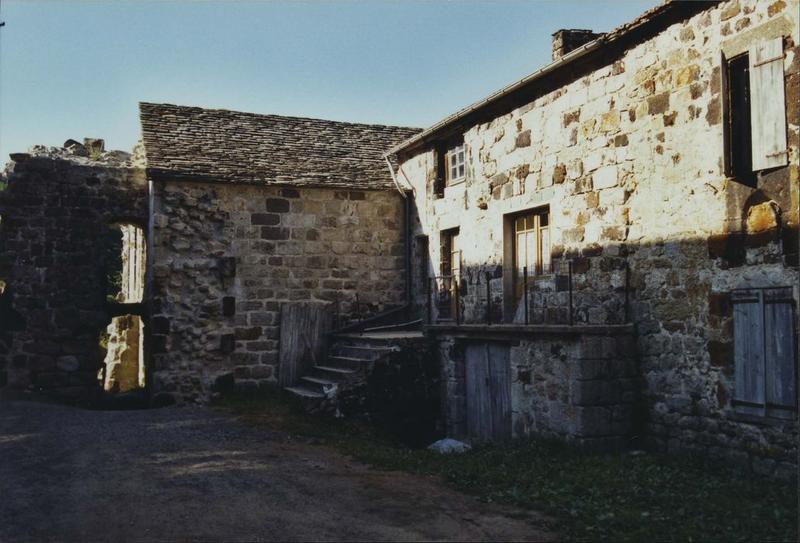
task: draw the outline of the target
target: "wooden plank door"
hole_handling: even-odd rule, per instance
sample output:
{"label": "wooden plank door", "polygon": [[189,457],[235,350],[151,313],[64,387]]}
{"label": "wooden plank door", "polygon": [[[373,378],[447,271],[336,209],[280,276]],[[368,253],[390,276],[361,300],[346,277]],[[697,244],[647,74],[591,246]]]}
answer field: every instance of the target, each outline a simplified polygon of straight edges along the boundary
{"label": "wooden plank door", "polygon": [[511,409],[510,386],[511,379],[510,364],[510,349],[507,344],[489,343],[488,348],[489,385],[492,404],[492,439],[497,440],[508,439],[511,435]]}
{"label": "wooden plank door", "polygon": [[509,438],[511,434],[510,366],[509,361],[509,346],[501,343],[478,343],[468,345],[465,350],[465,368],[467,419],[467,432],[470,437],[482,441],[501,440]]}
{"label": "wooden plank door", "polygon": [[328,303],[306,302],[282,303],[281,311],[279,365],[278,379],[281,386],[293,386],[299,378],[307,374],[316,363],[320,361],[324,351],[323,347],[324,335],[331,327],[331,314]]}
{"label": "wooden plank door", "polygon": [[467,415],[467,432],[470,437],[483,441],[492,439],[492,429],[491,404],[489,380],[489,370],[486,344],[471,344],[466,347],[465,354],[466,399]]}

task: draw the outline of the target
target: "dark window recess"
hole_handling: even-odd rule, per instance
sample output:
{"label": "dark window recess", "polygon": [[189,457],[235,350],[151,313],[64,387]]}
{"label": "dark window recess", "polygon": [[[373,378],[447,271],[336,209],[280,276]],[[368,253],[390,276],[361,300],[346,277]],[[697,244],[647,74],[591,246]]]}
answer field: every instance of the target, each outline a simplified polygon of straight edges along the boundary
{"label": "dark window recess", "polygon": [[427,288],[427,279],[430,275],[429,254],[429,238],[426,236],[420,236],[416,238],[416,245],[417,253],[416,257],[419,268],[418,267],[419,287],[422,292]]}
{"label": "dark window recess", "polygon": [[235,334],[224,334],[220,336],[220,352],[227,354],[232,353],[235,349]]}
{"label": "dark window recess", "polygon": [[727,159],[728,168],[727,175],[746,185],[753,187],[757,187],[757,176],[753,170],[752,155],[752,140],[750,90],[749,65],[748,54],[742,54],[727,61],[727,76],[728,102],[726,122],[728,126],[727,134],[729,139],[726,146],[729,153]]}
{"label": "dark window recess", "polygon": [[794,325],[794,304],[791,287],[770,289],[750,289],[733,291],[731,298],[734,310],[734,331],[735,393],[733,403],[738,410],[747,414],[781,416],[782,412],[796,410],[796,359]]}
{"label": "dark window recess", "polygon": [[447,173],[446,159],[447,153],[447,149],[445,144],[437,144],[435,149],[436,161],[436,175],[434,185],[434,196],[440,198],[444,196],[444,189],[446,185]]}
{"label": "dark window recess", "polygon": [[222,302],[222,308],[223,316],[234,316],[236,311],[235,312],[235,307],[236,301],[235,297],[223,297]]}

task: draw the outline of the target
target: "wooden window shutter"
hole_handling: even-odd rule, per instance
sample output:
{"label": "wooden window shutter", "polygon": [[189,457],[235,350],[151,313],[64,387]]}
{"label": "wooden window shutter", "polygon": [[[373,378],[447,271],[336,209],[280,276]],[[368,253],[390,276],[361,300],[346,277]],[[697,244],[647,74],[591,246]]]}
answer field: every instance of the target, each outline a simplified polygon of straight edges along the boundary
{"label": "wooden window shutter", "polygon": [[735,291],[732,296],[734,320],[735,400],[761,406],[765,405],[764,344],[764,334],[762,314],[762,293],[757,290]]}
{"label": "wooden window shutter", "polygon": [[788,163],[783,58],[783,42],[782,37],[752,45],[749,51],[750,90],[751,98],[752,150],[753,171],[783,166]]}
{"label": "wooden window shutter", "polygon": [[765,365],[766,381],[766,401],[768,405],[784,407],[794,407],[796,403],[795,344],[792,294],[791,289],[778,289],[764,292]]}

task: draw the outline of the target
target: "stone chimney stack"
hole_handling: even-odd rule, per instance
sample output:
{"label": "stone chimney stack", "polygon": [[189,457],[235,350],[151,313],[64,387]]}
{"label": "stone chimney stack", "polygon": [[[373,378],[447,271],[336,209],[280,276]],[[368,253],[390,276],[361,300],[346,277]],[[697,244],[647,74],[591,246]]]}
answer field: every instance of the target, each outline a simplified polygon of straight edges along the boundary
{"label": "stone chimney stack", "polygon": [[582,29],[561,29],[552,34],[552,58],[554,62],[573,50],[601,36],[603,33],[595,33],[590,30]]}

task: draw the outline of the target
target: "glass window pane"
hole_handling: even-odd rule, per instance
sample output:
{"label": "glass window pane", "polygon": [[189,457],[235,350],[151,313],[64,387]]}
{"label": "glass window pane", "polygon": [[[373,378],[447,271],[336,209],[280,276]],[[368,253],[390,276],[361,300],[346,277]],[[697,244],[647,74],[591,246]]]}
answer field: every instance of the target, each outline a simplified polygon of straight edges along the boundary
{"label": "glass window pane", "polygon": [[551,267],[550,256],[549,228],[545,228],[541,230],[542,263],[543,273],[548,273]]}
{"label": "glass window pane", "polygon": [[546,211],[545,213],[540,214],[540,227],[544,227],[548,226],[549,219],[549,215]]}
{"label": "glass window pane", "polygon": [[521,272],[523,267],[526,265],[526,237],[527,237],[525,233],[520,233],[516,235],[515,246],[515,265],[517,269]]}
{"label": "glass window pane", "polygon": [[528,266],[529,274],[534,274],[536,269],[537,260],[536,251],[536,239],[533,234],[529,234],[526,241],[527,249],[527,254],[526,265]]}
{"label": "glass window pane", "polygon": [[465,172],[465,168],[463,164],[461,166],[460,165],[458,170],[459,174],[459,178],[460,177],[464,176]]}

